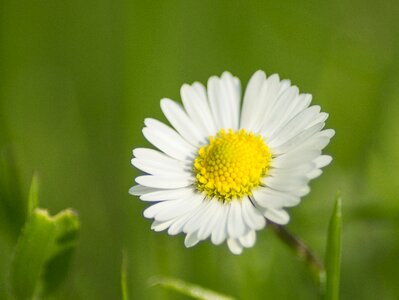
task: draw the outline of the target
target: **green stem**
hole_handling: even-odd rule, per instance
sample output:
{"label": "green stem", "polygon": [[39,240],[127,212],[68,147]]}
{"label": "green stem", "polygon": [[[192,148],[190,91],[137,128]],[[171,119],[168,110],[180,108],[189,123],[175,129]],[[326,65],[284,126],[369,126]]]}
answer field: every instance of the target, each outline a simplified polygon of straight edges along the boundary
{"label": "green stem", "polygon": [[277,224],[270,221],[269,220],[268,225],[282,242],[286,244],[289,248],[293,250],[300,259],[304,261],[315,276],[317,281],[320,286],[322,291],[324,290],[325,278],[325,268],[322,262],[306,244],[300,239],[296,236],[289,232],[286,227]]}

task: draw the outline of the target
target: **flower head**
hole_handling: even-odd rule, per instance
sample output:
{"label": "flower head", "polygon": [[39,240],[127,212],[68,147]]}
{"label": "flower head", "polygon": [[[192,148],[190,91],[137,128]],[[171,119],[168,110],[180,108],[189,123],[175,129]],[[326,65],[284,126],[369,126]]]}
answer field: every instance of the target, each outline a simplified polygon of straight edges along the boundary
{"label": "flower head", "polygon": [[249,81],[241,107],[241,95],[240,80],[225,71],[220,78],[213,75],[208,81],[207,89],[197,81],[191,85],[184,84],[181,89],[183,107],[170,99],[161,99],[161,109],[173,128],[153,119],[146,119],[143,134],[158,150],[143,148],[134,149],[132,163],[138,169],[148,174],[136,177],[137,184],[130,189],[130,193],[153,204],[144,211],[144,216],[154,220],[152,227],[155,231],[167,230],[171,236],[182,232],[186,233],[185,246],[190,247],[208,238],[217,245],[227,240],[228,247],[235,254],[241,253],[244,248],[252,247],[256,239],[256,231],[264,228],[267,220],[280,224],[288,224],[289,216],[284,208],[297,205],[309,191],[308,182],[322,173],[321,169],[332,161],[330,156],[322,155],[321,151],[329,142],[334,133],[331,129],[323,129],[328,115],[320,111],[320,106],[310,106],[311,94],[300,94],[297,86],[292,86],[288,80],[280,80],[277,74],[267,77],[263,71],[257,71]]}

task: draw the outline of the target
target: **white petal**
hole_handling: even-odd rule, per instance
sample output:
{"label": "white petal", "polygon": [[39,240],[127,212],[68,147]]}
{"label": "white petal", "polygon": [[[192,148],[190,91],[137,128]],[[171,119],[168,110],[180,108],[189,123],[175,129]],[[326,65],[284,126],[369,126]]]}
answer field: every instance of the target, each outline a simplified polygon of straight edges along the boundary
{"label": "white petal", "polygon": [[258,104],[258,99],[261,88],[266,79],[266,75],[263,71],[259,70],[253,74],[249,81],[245,92],[241,117],[241,128],[245,128],[249,129],[252,121],[252,117],[256,112],[259,108],[257,104]]}
{"label": "white petal", "polygon": [[200,241],[197,236],[196,232],[191,232],[193,233],[189,233],[186,235],[184,243],[187,248],[193,247],[194,246]]}
{"label": "white petal", "polygon": [[285,210],[281,209],[277,209],[269,208],[265,211],[264,215],[267,219],[277,224],[284,225],[288,223],[290,218],[289,219],[289,215]]}
{"label": "white petal", "polygon": [[268,171],[268,175],[273,177],[282,176],[302,176],[308,172],[309,172],[316,168],[316,164],[312,162],[307,163],[299,165],[294,167],[288,168],[271,168],[269,172]]}
{"label": "white petal", "polygon": [[226,101],[227,106],[225,109],[225,114],[231,114],[231,126],[228,128],[232,128],[233,130],[237,130],[239,126],[240,107],[241,93],[241,88],[239,79],[237,77],[233,77],[229,72],[224,72],[220,80],[220,85],[221,89],[220,91]]}
{"label": "white petal", "polygon": [[248,248],[253,247],[256,241],[256,232],[253,230],[251,230],[245,235],[239,238],[239,242],[242,243],[240,244],[246,248]]}
{"label": "white petal", "polygon": [[[287,86],[279,95],[279,104],[278,108],[276,108],[274,113],[281,116],[280,121],[276,125],[276,129],[285,124],[295,116],[298,112],[298,107],[300,107],[302,99],[299,94],[299,90],[297,86]],[[283,80],[281,83],[282,84]]]}
{"label": "white petal", "polygon": [[291,151],[302,144],[308,139],[313,136],[323,128],[324,124],[325,123],[319,123],[306,129],[290,139],[284,141],[284,142],[276,140],[273,142],[268,143],[268,146],[273,149],[272,150],[273,154],[282,154]]}
{"label": "white petal", "polygon": [[[268,131],[268,130],[264,128],[264,135],[269,138],[267,139],[270,144],[281,144],[295,136],[305,129],[310,127],[315,124],[311,124],[315,118],[319,115],[320,111],[320,106],[312,106],[302,111],[292,119],[284,126],[283,126],[277,130],[276,129],[270,137]],[[275,116],[275,118],[282,117],[280,116]]]}
{"label": "white petal", "polygon": [[183,227],[185,223],[189,220],[193,213],[194,212],[191,212],[181,216],[172,223],[174,224],[171,224],[168,230],[168,234],[171,235],[175,235],[183,231]]}
{"label": "white petal", "polygon": [[146,148],[137,148],[133,150],[133,156],[139,159],[149,160],[153,160],[165,165],[176,170],[187,167],[185,162],[178,160],[175,159],[161,152],[154,149]]}
{"label": "white petal", "polygon": [[288,89],[291,85],[291,81],[287,79],[285,79],[280,81],[280,87],[278,95],[279,96],[285,92],[287,88]]}
{"label": "white petal", "polygon": [[255,202],[260,206],[266,208],[280,208],[290,206],[295,206],[300,202],[300,198],[293,195],[289,193],[281,192],[268,188],[260,188],[253,191],[253,197]]}
{"label": "white petal", "polygon": [[280,123],[279,126],[280,127],[284,126],[292,119],[304,110],[310,105],[312,99],[312,95],[308,94],[299,94],[294,100],[291,106],[291,109],[289,113],[286,113],[285,120],[285,121]]}
{"label": "white petal", "polygon": [[308,175],[306,175],[309,179],[313,179],[318,177],[322,174],[322,170],[320,169],[314,169],[314,170],[306,174]]}
{"label": "white petal", "polygon": [[239,93],[240,89],[237,84],[238,79],[234,78],[230,73],[224,72],[221,78],[214,76],[210,77],[208,81],[208,97],[210,106],[215,123],[218,130],[223,128],[236,130],[238,129],[239,117],[240,95]]}
{"label": "white petal", "polygon": [[161,108],[164,114],[168,120],[171,124],[184,139],[191,144],[198,147],[205,143],[206,137],[206,132],[201,132],[198,127],[194,125],[194,124],[184,111],[182,107],[175,102],[169,99],[161,99]]}
{"label": "white petal", "polygon": [[266,224],[265,218],[263,216],[253,205],[249,199],[244,199],[242,202],[242,212],[243,218],[247,226],[252,229],[259,230],[264,228]]}
{"label": "white petal", "polygon": [[187,233],[196,231],[200,228],[203,223],[204,218],[208,208],[211,204],[212,203],[208,200],[203,200],[201,204],[196,210],[195,214],[187,221],[183,228],[183,232]]}
{"label": "white petal", "polygon": [[[197,206],[190,211],[182,215],[175,219],[175,223],[174,221],[172,225],[171,224],[168,230],[168,234],[173,235],[175,235],[183,231],[183,228],[186,222],[191,219],[195,214],[196,216],[199,207]],[[190,198],[194,201],[200,201],[200,205],[202,205],[203,200],[203,196],[199,194],[195,194]]]}
{"label": "white petal", "polygon": [[299,165],[308,163],[320,155],[321,151],[319,150],[310,150],[306,149],[302,151],[292,151],[285,154],[272,159],[271,164],[272,167],[277,168],[291,168],[298,167]]}
{"label": "white petal", "polygon": [[220,214],[219,219],[216,224],[216,226],[212,233],[211,238],[212,243],[216,245],[218,245],[222,243],[226,238],[227,232],[227,221],[230,207],[231,206],[227,204],[223,204],[221,208],[222,209],[222,213]]}
{"label": "white petal", "polygon": [[174,220],[170,220],[161,222],[154,220],[154,221],[151,226],[151,229],[157,232],[165,230],[174,222]]}
{"label": "white petal", "polygon": [[135,185],[129,189],[129,194],[136,196],[140,196],[144,194],[153,192],[157,190],[153,188],[140,185]]}
{"label": "white petal", "polygon": [[332,138],[335,134],[335,130],[331,129],[327,129],[322,131],[323,135],[325,135],[327,137]]}
{"label": "white petal", "polygon": [[281,191],[284,192],[295,190],[300,188],[304,186],[308,183],[309,179],[304,175],[302,176],[283,176],[273,177],[269,176],[264,178],[262,181],[265,185],[275,190]]}
{"label": "white petal", "polygon": [[158,190],[149,192],[141,195],[140,199],[144,201],[164,201],[175,200],[181,198],[187,198],[190,196],[195,196],[195,191],[194,193],[192,186],[187,188],[172,189],[166,190]]}
{"label": "white petal", "polygon": [[132,165],[138,169],[148,174],[166,176],[190,176],[192,172],[189,172],[185,171],[183,167],[177,168],[173,166],[168,165],[155,160],[150,160],[134,158],[131,161]]}
{"label": "white petal", "polygon": [[[168,203],[166,202],[160,202],[150,206],[144,210],[143,214],[145,218],[151,219],[155,217],[155,215],[165,209],[165,203]],[[175,201],[171,201],[171,202],[180,201],[178,200],[173,200]]]}
{"label": "white petal", "polygon": [[299,91],[296,85],[288,88],[278,96],[277,100],[275,104],[271,109],[268,117],[263,120],[263,122],[260,122],[261,127],[257,127],[257,131],[262,131],[266,133],[266,136],[272,136],[274,132],[278,129],[281,124],[285,124],[287,122],[287,118],[291,116],[290,113],[294,108],[296,103],[296,98],[298,97]]}
{"label": "white petal", "polygon": [[207,94],[205,86],[201,83],[199,82],[195,82],[192,84],[192,88],[196,91],[199,96],[207,102]]}
{"label": "white petal", "polygon": [[202,226],[199,229],[197,234],[199,239],[203,240],[209,237],[211,234],[219,217],[222,212],[221,205],[222,207],[222,205],[219,200],[213,199],[209,200],[207,200],[212,202],[211,206],[208,207],[208,213],[205,215]]}
{"label": "white petal", "polygon": [[273,111],[279,98],[278,96],[281,85],[280,79],[278,74],[273,74],[267,79],[262,88],[260,92],[259,99],[255,113],[252,117],[253,121],[250,130],[256,132],[260,132],[262,128],[266,126],[265,124],[272,121],[275,116],[273,115]]}
{"label": "white petal", "polygon": [[160,122],[153,119],[146,119],[144,123],[148,126],[143,129],[143,133],[146,139],[152,144],[163,152],[170,156],[179,160],[185,160],[193,156],[196,152],[196,148],[195,148],[184,140],[178,133],[166,125]]}
{"label": "white petal", "polygon": [[[310,179],[314,179],[322,174],[322,172],[321,168],[326,166],[327,165],[332,161],[332,157],[327,155],[321,155],[314,159],[312,163],[314,166],[312,169],[307,172],[306,171],[306,176]],[[329,139],[329,137],[321,136],[314,142],[319,144],[316,145],[322,147],[327,143],[325,142],[319,140],[324,138]],[[320,134],[324,133],[325,132],[320,132]]]}
{"label": "white petal", "polygon": [[[310,105],[312,99],[312,95],[308,94],[300,94],[295,97],[289,105],[286,110],[281,111],[279,114],[283,114],[280,117],[280,122],[278,122],[274,128],[269,128],[268,123],[269,122],[265,122],[261,131],[265,131],[266,136],[271,136],[277,130],[279,130],[286,126],[289,122],[304,110]],[[275,116],[278,116],[278,114],[274,113]],[[295,88],[297,87],[292,87]]]}
{"label": "white petal", "polygon": [[238,255],[242,253],[243,248],[241,244],[235,239],[233,238],[229,238],[227,241],[227,242],[229,249],[233,254]]}
{"label": "white petal", "polygon": [[302,197],[306,195],[310,192],[310,187],[308,186],[304,186],[296,190],[290,191],[291,194],[296,196],[298,197]]}
{"label": "white petal", "polygon": [[197,197],[192,198],[184,199],[177,200],[167,201],[160,202],[154,205],[162,205],[163,208],[164,209],[155,214],[154,218],[158,221],[166,221],[171,219],[175,219],[195,209],[198,209],[203,200]]}
{"label": "white petal", "polygon": [[142,176],[136,177],[135,181],[139,184],[145,186],[154,188],[165,189],[174,189],[186,187],[192,185],[194,180],[191,178],[187,176],[161,176],[146,175]]}
{"label": "white petal", "polygon": [[298,105],[295,109],[295,115],[300,112],[307,108],[310,104],[312,100],[312,95],[307,93],[303,93],[305,94],[301,94],[298,96],[299,100]]}
{"label": "white petal", "polygon": [[231,122],[230,115],[224,113],[224,106],[225,99],[220,94],[220,89],[219,78],[215,76],[211,76],[208,81],[207,88],[209,102],[212,114],[216,127],[218,131],[223,128],[228,129]]}
{"label": "white petal", "polygon": [[328,118],[329,115],[327,113],[323,112],[321,112],[314,120],[307,125],[307,128],[313,126],[315,124],[325,122]]}
{"label": "white petal", "polygon": [[152,205],[144,210],[144,216],[149,219],[153,219],[154,218],[158,221],[166,221],[173,218],[176,218],[191,211],[198,207],[202,202],[202,197],[192,197],[187,199],[181,199],[166,201],[162,201]]}
{"label": "white petal", "polygon": [[198,83],[192,87],[186,84],[183,85],[181,89],[181,95],[183,104],[191,120],[204,132],[208,135],[213,135],[217,132],[216,128],[208,103],[206,95],[204,96],[201,91],[202,91],[201,85]]}
{"label": "white petal", "polygon": [[322,155],[318,157],[314,160],[314,164],[315,163],[317,168],[321,168],[326,166],[331,163],[332,159],[332,157],[328,155]]}
{"label": "white petal", "polygon": [[237,238],[241,236],[246,232],[247,228],[243,220],[242,213],[242,209],[239,200],[232,200],[230,204],[230,208],[229,215],[227,223],[227,228],[228,234],[230,237]]}

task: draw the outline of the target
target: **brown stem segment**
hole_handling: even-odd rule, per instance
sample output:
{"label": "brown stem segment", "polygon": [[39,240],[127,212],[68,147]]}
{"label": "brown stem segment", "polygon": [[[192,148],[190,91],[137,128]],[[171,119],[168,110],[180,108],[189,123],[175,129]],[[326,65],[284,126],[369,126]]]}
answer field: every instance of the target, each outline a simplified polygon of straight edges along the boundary
{"label": "brown stem segment", "polygon": [[273,230],[276,235],[290,248],[295,252],[300,259],[304,260],[312,272],[316,275],[318,282],[321,286],[323,288],[325,280],[325,268],[322,262],[304,242],[300,239],[288,231],[284,226],[268,221],[269,228]]}

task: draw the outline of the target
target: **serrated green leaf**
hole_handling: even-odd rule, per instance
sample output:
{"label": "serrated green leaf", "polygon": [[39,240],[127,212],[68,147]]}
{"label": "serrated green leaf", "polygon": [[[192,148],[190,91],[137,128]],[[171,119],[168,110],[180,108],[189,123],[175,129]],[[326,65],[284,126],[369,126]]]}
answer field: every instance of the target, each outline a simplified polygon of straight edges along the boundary
{"label": "serrated green leaf", "polygon": [[327,278],[326,283],[326,300],[339,300],[340,269],[341,265],[341,243],[342,221],[342,200],[340,195],[338,193],[336,200],[333,213],[330,220],[328,234],[326,257],[326,274]]}
{"label": "serrated green leaf", "polygon": [[29,193],[27,212],[27,216],[29,217],[38,206],[39,202],[39,181],[38,174],[36,173],[34,173],[32,179],[30,188]]}
{"label": "serrated green leaf", "polygon": [[35,209],[28,220],[16,246],[10,272],[10,285],[13,296],[17,299],[32,299],[36,294],[47,295],[55,291],[64,280],[68,271],[73,251],[76,245],[76,241],[79,229],[79,223],[77,215],[71,210],[65,210],[53,217],[49,216],[48,211],[41,209]]}
{"label": "serrated green leaf", "polygon": [[56,232],[54,238],[52,250],[48,260],[45,265],[42,279],[43,281],[43,295],[51,294],[56,291],[65,279],[67,275],[76,245],[79,231],[79,222],[77,214],[69,209],[61,212],[53,218]]}
{"label": "serrated green leaf", "polygon": [[232,300],[235,298],[228,296],[224,295],[216,292],[209,289],[204,288],[198,285],[192,284],[176,278],[164,277],[154,277],[150,279],[150,285],[159,285],[163,287],[180,293],[195,299],[202,300]]}

